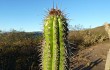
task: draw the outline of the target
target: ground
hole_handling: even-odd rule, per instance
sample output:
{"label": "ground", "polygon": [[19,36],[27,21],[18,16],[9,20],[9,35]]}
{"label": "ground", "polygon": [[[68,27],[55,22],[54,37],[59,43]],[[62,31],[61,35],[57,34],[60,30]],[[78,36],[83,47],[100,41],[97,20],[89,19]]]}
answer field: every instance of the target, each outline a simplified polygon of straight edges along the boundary
{"label": "ground", "polygon": [[77,52],[75,55],[71,56],[70,60],[70,64],[71,70],[104,70],[105,66],[106,59],[108,51],[110,48],[110,41],[106,41],[108,42],[101,43],[94,46],[92,46],[84,50]]}

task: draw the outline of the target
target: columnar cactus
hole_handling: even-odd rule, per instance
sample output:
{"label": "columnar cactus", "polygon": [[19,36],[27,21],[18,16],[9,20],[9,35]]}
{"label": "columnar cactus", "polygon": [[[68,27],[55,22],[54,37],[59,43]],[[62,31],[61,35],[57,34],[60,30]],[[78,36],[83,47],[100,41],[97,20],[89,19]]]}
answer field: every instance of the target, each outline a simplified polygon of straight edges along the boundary
{"label": "columnar cactus", "polygon": [[44,21],[44,42],[42,56],[42,70],[69,70],[68,65],[69,67],[68,62],[68,57],[67,42],[67,37],[68,31],[67,24],[66,20],[67,20],[63,14],[59,9],[54,9],[54,8],[50,10],[48,15]]}

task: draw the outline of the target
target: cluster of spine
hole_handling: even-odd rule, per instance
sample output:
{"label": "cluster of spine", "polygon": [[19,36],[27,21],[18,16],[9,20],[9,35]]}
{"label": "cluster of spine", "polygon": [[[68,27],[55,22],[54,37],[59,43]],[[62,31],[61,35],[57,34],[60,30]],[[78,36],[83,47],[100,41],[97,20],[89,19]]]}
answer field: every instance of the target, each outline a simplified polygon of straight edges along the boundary
{"label": "cluster of spine", "polygon": [[62,12],[58,9],[52,9],[50,10],[48,15],[44,21],[44,44],[42,50],[43,50],[42,55],[42,70],[69,70],[68,65],[69,67],[68,62],[68,56],[67,43],[67,39],[68,31],[67,24],[66,20],[67,20],[64,16]]}

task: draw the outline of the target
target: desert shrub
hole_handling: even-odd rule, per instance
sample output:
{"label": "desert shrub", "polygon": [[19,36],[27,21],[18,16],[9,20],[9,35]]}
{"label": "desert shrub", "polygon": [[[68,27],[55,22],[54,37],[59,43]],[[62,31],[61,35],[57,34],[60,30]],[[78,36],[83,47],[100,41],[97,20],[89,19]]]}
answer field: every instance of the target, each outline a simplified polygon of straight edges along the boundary
{"label": "desert shrub", "polygon": [[21,32],[15,31],[13,32],[6,32],[0,33],[0,70],[38,70],[40,66],[39,67],[40,62],[40,58],[39,56],[41,52],[41,42],[43,38],[42,35],[42,33],[30,32],[26,33],[28,32]]}
{"label": "desert shrub", "polygon": [[[43,37],[42,33],[38,32],[22,32],[14,30],[15,31],[9,32],[2,32],[1,30],[0,35],[0,70],[39,70],[40,58],[41,49],[41,45],[43,38]],[[109,39],[109,38],[103,26],[91,29],[86,29],[82,27],[84,26],[79,25],[74,27],[73,26],[73,30],[70,30],[68,37],[70,44],[71,42],[71,46],[70,50],[73,47],[77,47],[79,49],[81,48],[82,49],[86,47],[88,47],[92,45],[96,45],[95,44],[103,42]]]}
{"label": "desert shrub", "polygon": [[73,31],[70,31],[70,32],[68,37],[70,42],[75,44],[75,46],[76,44],[78,48],[80,48],[84,47],[82,48],[86,47],[97,44],[98,43],[100,43],[106,40],[108,40],[108,36],[106,32],[105,31],[104,26],[100,26],[102,27],[99,27],[91,29],[92,28],[87,29],[80,27],[82,28],[79,27],[78,29],[81,29],[79,30],[77,30],[77,28],[75,30],[75,27]]}

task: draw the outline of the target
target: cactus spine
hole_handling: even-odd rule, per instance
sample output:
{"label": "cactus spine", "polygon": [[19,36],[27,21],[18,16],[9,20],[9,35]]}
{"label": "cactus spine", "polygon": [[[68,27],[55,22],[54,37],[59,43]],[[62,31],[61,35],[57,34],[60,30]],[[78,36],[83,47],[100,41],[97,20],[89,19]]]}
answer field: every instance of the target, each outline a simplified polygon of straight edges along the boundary
{"label": "cactus spine", "polygon": [[66,19],[63,14],[59,9],[54,9],[54,8],[50,10],[48,15],[44,21],[44,39],[45,37],[44,42],[43,48],[42,59],[42,69],[45,70],[66,70],[70,69],[68,67],[68,63],[67,56],[68,58],[67,49],[67,36],[68,32],[67,34],[68,31]]}

